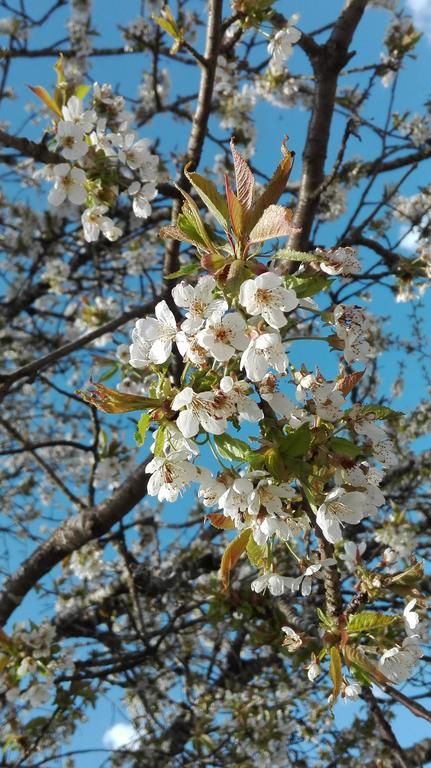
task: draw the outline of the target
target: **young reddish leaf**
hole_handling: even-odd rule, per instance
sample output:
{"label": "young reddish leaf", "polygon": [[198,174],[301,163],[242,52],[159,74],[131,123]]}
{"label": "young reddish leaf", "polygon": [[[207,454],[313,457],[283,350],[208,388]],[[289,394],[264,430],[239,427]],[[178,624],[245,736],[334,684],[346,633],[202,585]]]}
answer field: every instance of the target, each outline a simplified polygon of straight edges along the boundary
{"label": "young reddish leaf", "polygon": [[347,396],[361,379],[365,373],[365,369],[362,371],[355,372],[344,377],[338,382],[336,388],[342,392],[344,396]]}
{"label": "young reddish leaf", "polygon": [[236,527],[235,526],[233,519],[225,516],[221,513],[211,513],[206,515],[205,519],[208,519],[213,526],[219,529],[230,530]]}
{"label": "young reddish leaf", "polygon": [[123,393],[105,386],[99,382],[98,383],[90,381],[90,389],[85,391],[77,390],[76,394],[80,396],[84,401],[107,413],[124,413],[151,408],[153,409],[161,405],[161,401],[157,399],[153,399],[135,394]]}
{"label": "young reddish leaf", "polygon": [[228,207],[226,201],[218,191],[214,183],[197,173],[193,172],[188,172],[189,163],[185,168],[185,174],[196,191],[206,206],[215,217],[226,232],[229,227],[228,223],[229,215]]}
{"label": "young reddish leaf", "polygon": [[230,144],[233,159],[236,184],[236,192],[238,199],[246,212],[251,208],[253,199],[253,194],[255,182],[253,174],[245,159],[237,151],[235,145],[235,138],[232,137]]}
{"label": "young reddish leaf", "polygon": [[49,94],[46,89],[41,86],[35,86],[27,85],[30,89],[48,108],[61,118],[62,114],[60,108],[54,100]]}
{"label": "young reddish leaf", "polygon": [[293,231],[297,231],[292,226],[293,212],[289,209],[279,205],[270,205],[265,211],[249,235],[250,242],[255,243],[277,237],[289,236]]}
{"label": "young reddish leaf", "polygon": [[251,528],[244,530],[237,538],[230,542],[223,555],[220,568],[220,574],[225,590],[229,587],[230,573],[233,569],[243,553],[245,552],[251,533]]}
{"label": "young reddish leaf", "polygon": [[226,175],[225,179],[227,203],[229,212],[229,216],[233,231],[238,240],[242,238],[244,223],[244,211],[240,202],[230,187],[228,176]]}
{"label": "young reddish leaf", "polygon": [[247,234],[251,232],[267,208],[271,205],[277,203],[281,195],[284,191],[292,168],[293,162],[294,154],[288,151],[284,141],[282,145],[283,158],[274,173],[271,179],[247,215],[246,228]]}

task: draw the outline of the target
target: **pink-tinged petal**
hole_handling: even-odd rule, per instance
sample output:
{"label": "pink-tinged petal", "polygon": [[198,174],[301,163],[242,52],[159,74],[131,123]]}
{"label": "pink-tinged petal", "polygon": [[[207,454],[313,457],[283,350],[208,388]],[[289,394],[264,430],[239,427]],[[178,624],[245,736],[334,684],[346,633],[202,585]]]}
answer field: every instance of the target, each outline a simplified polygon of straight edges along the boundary
{"label": "pink-tinged petal", "polygon": [[151,361],[157,364],[161,364],[167,361],[171,353],[172,349],[172,341],[168,339],[161,338],[156,340],[152,346],[149,355]]}
{"label": "pink-tinged petal", "polygon": [[183,436],[187,438],[191,438],[197,435],[199,431],[199,422],[196,416],[192,412],[191,410],[185,410],[180,413],[176,421],[176,423]]}

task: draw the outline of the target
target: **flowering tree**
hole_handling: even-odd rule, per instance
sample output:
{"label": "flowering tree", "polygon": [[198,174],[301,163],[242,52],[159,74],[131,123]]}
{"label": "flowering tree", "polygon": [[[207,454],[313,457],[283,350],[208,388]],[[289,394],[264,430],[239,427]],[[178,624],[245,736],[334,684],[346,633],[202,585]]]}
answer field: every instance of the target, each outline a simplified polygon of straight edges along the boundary
{"label": "flowering tree", "polygon": [[[428,589],[430,452],[415,440],[427,433],[430,420],[423,294],[430,276],[430,190],[421,185],[420,170],[431,156],[431,123],[426,112],[411,115],[395,98],[420,36],[394,0],[349,0],[317,30],[294,14],[286,18],[270,0],[210,0],[205,4],[147,2],[138,20],[121,24],[122,44],[110,47],[97,39],[90,0],[57,0],[36,17],[21,3],[4,2],[1,101],[13,98],[14,66],[35,58],[55,61],[55,80],[31,84],[34,139],[2,123],[4,284],[1,381],[3,586],[0,595],[0,688],[3,706],[1,766],[78,765],[80,751],[72,737],[102,695],[121,699],[131,723],[123,746],[96,757],[120,766],[422,766],[431,756],[429,738],[402,748],[393,721],[395,704],[427,722],[430,680],[426,670],[425,596]],[[255,151],[256,129],[265,130],[263,117],[253,121],[257,105],[269,120],[284,110],[306,109],[307,131],[293,171],[294,149],[281,134],[279,162],[274,172]],[[142,76],[138,96],[126,98],[109,84],[94,82],[92,68],[100,58],[134,61]],[[387,29],[380,50],[355,64],[354,36],[384,12]],[[403,414],[390,402],[403,389],[407,353],[416,360],[416,403]],[[70,14],[67,39],[38,48],[31,37],[66,11]],[[411,302],[410,323],[399,333],[394,324],[393,299]],[[369,110],[374,91],[388,103],[380,123]],[[395,370],[379,379],[384,354],[398,355]],[[348,726],[339,723],[340,700],[352,707]],[[181,87],[172,86],[183,67],[189,75]],[[366,157],[356,154],[358,137],[367,143]],[[415,245],[408,256],[401,243],[408,235]],[[382,326],[380,300],[392,321]]]}

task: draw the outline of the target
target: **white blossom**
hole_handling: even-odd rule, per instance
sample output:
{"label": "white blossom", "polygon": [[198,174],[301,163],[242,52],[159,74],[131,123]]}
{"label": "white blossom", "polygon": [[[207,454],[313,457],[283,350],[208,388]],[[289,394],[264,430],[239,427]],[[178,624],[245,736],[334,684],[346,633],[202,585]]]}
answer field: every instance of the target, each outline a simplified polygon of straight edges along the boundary
{"label": "white blossom", "polygon": [[336,488],[327,495],[323,504],[317,509],[316,520],[325,537],[329,542],[334,543],[342,539],[341,526],[342,523],[350,524],[357,524],[366,516],[375,514],[378,509],[368,501],[366,494],[355,491],[351,492],[347,492],[341,488]]}
{"label": "white blossom", "polygon": [[318,572],[323,568],[326,568],[337,564],[335,558],[328,558],[312,564],[306,568],[303,574],[295,578],[291,578],[291,591],[294,592],[301,590],[301,594],[304,596],[308,596],[311,592],[312,581],[312,577],[316,575],[320,577],[323,575]]}
{"label": "white blossom", "polygon": [[419,624],[420,620],[419,616],[417,612],[413,610],[416,604],[416,599],[412,599],[406,606],[403,612],[404,619],[406,630],[408,636],[413,636],[418,634],[415,631]]}
{"label": "white blossom", "polygon": [[257,593],[261,593],[268,589],[271,594],[275,596],[279,596],[290,590],[291,586],[291,581],[290,577],[285,577],[276,573],[268,572],[251,582],[251,589]]}
{"label": "white blossom", "polygon": [[268,52],[271,56],[271,68],[278,72],[283,63],[291,56],[292,51],[292,47],[301,38],[301,33],[293,26],[299,19],[299,14],[293,14],[290,18],[286,27],[277,31],[271,40],[268,45]]}
{"label": "white blossom", "polygon": [[84,138],[84,133],[81,127],[72,122],[66,121],[60,121],[57,126],[57,131],[56,136],[63,155],[67,160],[74,161],[79,160],[87,154],[89,147]]}
{"label": "white blossom", "polygon": [[206,322],[205,326],[202,330],[198,332],[196,337],[199,344],[206,349],[207,349],[214,359],[220,362],[226,362],[239,351],[244,351],[248,345],[248,339],[245,333],[246,329],[246,324],[240,313],[234,312],[221,316],[217,313],[213,314]]}
{"label": "white blossom", "polygon": [[245,381],[236,381],[230,376],[224,376],[220,382],[220,389],[227,397],[227,406],[232,412],[232,414],[237,414],[240,421],[244,420],[252,422],[259,422],[263,417],[263,413],[257,404],[248,394],[250,391],[250,385]]}
{"label": "white blossom", "polygon": [[361,269],[360,263],[356,257],[356,252],[354,248],[348,246],[346,247],[341,247],[324,251],[320,249],[316,249],[315,254],[322,258],[320,265],[320,269],[324,272],[330,275],[340,275],[347,276],[353,274],[359,273]]}
{"label": "white blossom", "polygon": [[139,218],[149,218],[152,209],[149,201],[153,199],[157,194],[157,188],[153,182],[149,182],[142,184],[138,181],[134,181],[128,188],[128,193],[133,199],[133,203],[132,205],[135,216]]}
{"label": "white blossom", "polygon": [[175,317],[164,300],[155,305],[155,312],[156,318],[152,318],[146,317],[137,322],[136,326],[137,332],[143,340],[151,342],[149,357],[151,361],[157,364],[162,364],[167,361],[172,351],[172,346],[177,336],[177,327]]}
{"label": "white blossom", "polygon": [[200,329],[205,319],[216,313],[222,314],[227,311],[228,306],[225,300],[214,298],[213,292],[216,287],[216,280],[211,276],[206,276],[199,279],[194,288],[184,281],[181,282],[172,289],[172,294],[175,304],[181,308],[187,309],[186,315],[186,319],[181,326],[186,333],[194,333]]}
{"label": "white blossom", "polygon": [[253,330],[249,345],[242,355],[240,365],[240,369],[245,369],[247,377],[253,382],[257,382],[263,379],[269,368],[273,368],[280,373],[285,373],[287,365],[287,358],[278,332],[263,333],[259,334]]}
{"label": "white blossom", "polygon": [[76,205],[81,205],[86,202],[87,193],[85,189],[86,175],[82,169],[72,167],[67,163],[61,163],[53,167],[54,186],[51,190],[48,196],[48,202],[55,206],[60,206],[67,198],[72,203]]}
{"label": "white blossom", "polygon": [[351,701],[357,701],[361,694],[362,689],[361,685],[357,682],[351,682],[344,686],[341,693],[344,701],[348,700]]}
{"label": "white blossom", "polygon": [[418,642],[418,635],[406,637],[401,646],[395,646],[384,652],[379,661],[379,669],[388,680],[396,685],[405,682],[411,675],[414,667],[423,654]]}
{"label": "white blossom", "polygon": [[307,670],[307,675],[310,682],[314,682],[315,679],[321,674],[321,670],[319,664],[315,661],[313,661],[308,665]]}
{"label": "white blossom", "polygon": [[166,457],[154,457],[148,464],[145,472],[152,473],[148,481],[148,491],[149,495],[158,497],[159,501],[167,501],[171,502],[176,501],[180,492],[189,484],[198,479],[198,473],[196,467],[190,463],[188,453],[182,451],[173,453]]}
{"label": "white blossom", "polygon": [[302,640],[301,638],[294,629],[288,626],[283,626],[281,630],[285,633],[285,637],[283,641],[283,646],[287,648],[288,652],[292,653],[296,651],[302,644]]}
{"label": "white blossom", "polygon": [[247,312],[253,316],[262,316],[265,321],[273,328],[278,329],[283,327],[286,323],[286,318],[283,312],[289,312],[295,309],[298,305],[298,298],[293,290],[284,288],[282,284],[282,277],[272,272],[267,272],[253,279],[248,279],[241,285],[239,297],[240,303],[245,307]]}
{"label": "white blossom", "polygon": [[361,542],[358,544],[348,541],[344,541],[344,553],[337,556],[344,561],[346,567],[350,572],[354,571],[361,560],[361,556],[364,552],[366,548],[366,542]]}
{"label": "white blossom", "polygon": [[117,240],[122,234],[122,230],[114,225],[112,219],[104,215],[108,211],[108,207],[104,205],[97,205],[85,210],[81,217],[84,233],[85,240],[88,242],[94,242],[98,240],[101,231],[107,239],[111,241]]}
{"label": "white blossom", "polygon": [[66,105],[62,107],[62,112],[64,120],[67,122],[73,123],[81,128],[84,133],[89,133],[92,129],[96,118],[96,114],[94,110],[84,110],[82,101],[77,96],[73,95],[68,100]]}
{"label": "white blossom", "polygon": [[247,511],[250,495],[253,490],[253,484],[249,478],[243,477],[237,477],[230,486],[219,498],[219,508],[223,510],[225,515],[239,521],[239,513]]}
{"label": "white blossom", "polygon": [[217,401],[214,392],[210,391],[206,391],[199,393],[195,393],[191,387],[187,387],[178,393],[174,398],[171,404],[172,410],[179,410],[184,407],[186,409],[181,411],[176,421],[178,428],[185,437],[190,438],[198,434],[201,425],[203,430],[212,434],[223,434],[227,428],[227,416],[229,415],[227,409],[223,407],[223,403]]}

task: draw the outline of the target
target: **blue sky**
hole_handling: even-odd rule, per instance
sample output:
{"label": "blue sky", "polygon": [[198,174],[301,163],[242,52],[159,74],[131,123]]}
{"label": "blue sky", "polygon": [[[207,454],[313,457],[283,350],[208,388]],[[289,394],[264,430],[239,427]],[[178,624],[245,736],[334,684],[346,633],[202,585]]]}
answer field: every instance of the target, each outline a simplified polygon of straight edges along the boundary
{"label": "blue sky", "polygon": [[[260,105],[255,114],[258,132],[256,159],[259,166],[271,169],[278,162],[281,137],[287,133],[290,138],[289,144],[298,154],[293,178],[298,177],[308,114],[299,110],[274,110]],[[431,50],[431,3],[427,0],[408,0],[406,4],[414,14],[417,24],[425,33],[418,47],[418,60],[410,62],[408,74],[401,75],[397,99],[399,106],[416,112],[429,94],[429,65]],[[52,58],[14,61],[12,82],[17,98],[7,104],[7,110],[0,114],[0,120],[10,120],[15,131],[26,122],[25,103],[34,99],[27,88],[27,83],[49,86],[53,81]],[[120,85],[124,95],[135,97],[144,58],[142,54],[93,59],[91,79]],[[94,45],[115,45],[123,43],[117,27],[138,17],[141,3],[136,0],[118,3],[95,0],[93,20],[101,35]],[[111,726],[128,721],[126,713],[122,712],[115,690],[111,696],[100,700],[94,713],[90,713],[88,724],[80,729],[74,745],[82,749],[94,747],[103,748],[103,735]],[[366,14],[355,40],[356,57],[351,62],[355,67],[377,60],[383,31],[389,16],[384,10],[370,9]],[[279,2],[279,8],[288,15],[298,10],[301,14],[300,27],[307,31],[328,22],[328,3],[305,0],[295,2]],[[386,291],[378,291],[370,310],[388,316],[391,327],[398,331],[405,328],[410,308],[408,304],[395,304]],[[396,732],[402,745],[408,745],[422,736],[429,735],[425,722],[414,717],[404,710],[397,710]],[[165,119],[155,119],[141,134],[153,138],[160,138],[162,148],[165,140],[172,147],[172,135],[174,131],[179,149],[183,148],[188,129],[177,123],[167,124]],[[63,36],[62,24],[67,20],[68,13],[66,9],[33,35],[31,47],[42,47]],[[415,363],[407,363],[407,379],[409,384],[402,398],[394,406],[406,410],[416,402],[418,390],[415,386]],[[382,391],[387,391],[389,381],[393,379],[398,353],[392,352],[384,356]],[[197,76],[188,68],[179,66],[175,75],[174,90],[192,90],[190,79]],[[370,107],[376,119],[384,112],[389,92],[379,85]],[[414,193],[419,185],[429,182],[431,164],[427,163],[412,179],[407,192]],[[103,756],[81,755],[76,761],[78,768],[88,768],[102,762]],[[41,138],[43,125],[27,124],[21,132],[36,140]],[[334,138],[330,147],[329,168],[336,149],[342,120],[336,116]],[[335,712],[341,721],[348,720],[354,711],[353,707],[338,705]],[[339,221],[324,228],[325,245],[331,246],[331,237],[339,230]],[[362,144],[351,150],[366,155],[374,150],[369,136]],[[292,61],[292,68],[297,72],[303,60],[299,51]],[[332,0],[331,11],[335,14],[342,4],[340,0]],[[44,0],[38,0],[38,14],[51,4]],[[210,162],[212,146],[203,161]],[[173,507],[169,512],[170,519],[176,513]],[[327,357],[317,361],[327,365]],[[196,2],[196,8],[204,4]],[[320,347],[315,353],[321,355]]]}

